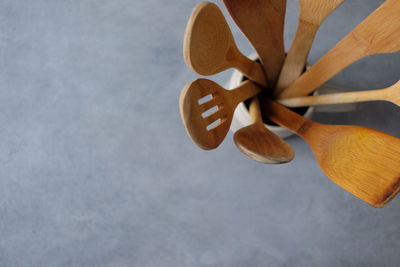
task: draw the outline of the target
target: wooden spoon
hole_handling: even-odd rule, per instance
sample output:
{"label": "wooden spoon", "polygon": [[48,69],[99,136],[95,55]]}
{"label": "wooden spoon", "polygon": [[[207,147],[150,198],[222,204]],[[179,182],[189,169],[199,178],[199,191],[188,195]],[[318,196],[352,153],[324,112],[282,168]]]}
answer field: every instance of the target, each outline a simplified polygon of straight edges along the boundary
{"label": "wooden spoon", "polygon": [[250,111],[250,115],[254,123],[235,132],[234,137],[234,141],[239,150],[248,157],[259,162],[271,164],[277,164],[290,162],[294,157],[294,152],[288,144],[278,136],[270,131],[264,126],[261,115],[258,97],[254,97],[251,101],[249,111]]}
{"label": "wooden spoon", "polygon": [[400,0],[387,0],[362,22],[304,74],[301,76],[279,95],[279,98],[285,98],[301,96],[305,96],[314,91],[333,76],[352,63],[364,57],[375,54],[384,53],[393,53],[400,50],[400,21],[399,17],[400,11]]}
{"label": "wooden spoon", "polygon": [[230,68],[236,68],[250,79],[258,83],[263,86],[267,86],[267,82],[261,65],[249,59],[239,51],[234,41],[232,34],[226,21],[220,9],[215,4],[208,2],[201,2],[193,10],[186,29],[184,40],[184,58],[187,65],[195,72],[201,75],[212,75]]}
{"label": "wooden spoon", "polygon": [[284,33],[284,25],[286,6],[286,0],[275,0],[271,1],[261,0],[224,0],[225,5],[227,8],[233,19],[254,47],[262,62],[265,70],[269,85],[274,87],[283,63],[285,56],[283,33]]}
{"label": "wooden spoon", "polygon": [[297,30],[293,41],[283,65],[274,94],[277,95],[290,85],[293,81],[299,77],[304,69],[311,47],[317,32],[320,26],[327,17],[330,14],[346,0],[299,0],[299,6],[300,12]]}
{"label": "wooden spoon", "polygon": [[207,150],[216,148],[224,139],[229,129],[233,116],[234,110],[239,103],[258,94],[263,89],[254,83],[247,81],[237,88],[232,90],[226,90],[211,80],[203,79],[198,79],[184,86],[180,96],[180,114],[187,132],[194,142],[201,148]]}
{"label": "wooden spoon", "polygon": [[344,189],[366,202],[375,207],[382,207],[392,199],[400,189],[400,139],[389,135],[385,133],[364,127],[354,126],[325,125],[311,121],[293,112],[281,105],[270,100],[266,100],[262,106],[263,114],[267,116],[273,121],[280,125],[285,127],[299,135],[309,144],[321,168],[332,181]]}
{"label": "wooden spoon", "polygon": [[309,106],[322,105],[333,104],[352,103],[370,101],[375,101],[379,100],[388,101],[400,106],[400,79],[396,84],[384,89],[373,90],[353,92],[341,93],[330,94],[311,96],[293,98],[279,99],[277,101],[282,104],[289,107],[298,107]]}

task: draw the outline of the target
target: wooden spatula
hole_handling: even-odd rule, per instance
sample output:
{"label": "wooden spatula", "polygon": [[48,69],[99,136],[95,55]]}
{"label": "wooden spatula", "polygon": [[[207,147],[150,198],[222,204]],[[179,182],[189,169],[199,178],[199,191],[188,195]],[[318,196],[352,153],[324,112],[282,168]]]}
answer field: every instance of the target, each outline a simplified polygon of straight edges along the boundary
{"label": "wooden spatula", "polygon": [[258,97],[255,97],[251,100],[249,109],[250,115],[254,123],[235,132],[234,137],[234,141],[240,152],[251,159],[264,163],[271,164],[278,164],[290,162],[294,157],[294,152],[288,144],[278,136],[267,129],[264,125],[261,114]]}
{"label": "wooden spatula", "polygon": [[331,13],[346,0],[299,0],[299,6],[300,12],[297,30],[294,39],[284,62],[274,94],[277,95],[290,85],[292,82],[300,76],[304,68],[315,36],[320,26],[330,13]]}
{"label": "wooden spatula", "polygon": [[186,28],[184,39],[184,58],[187,65],[195,72],[201,75],[212,75],[223,71],[230,68],[236,68],[250,79],[258,83],[263,86],[267,86],[266,78],[261,65],[249,59],[238,50],[229,27],[220,9],[215,4],[208,2],[200,2],[193,10]]}
{"label": "wooden spatula", "polygon": [[400,0],[386,0],[383,4],[370,15],[332,49],[326,54],[304,74],[301,76],[279,95],[279,98],[285,98],[301,96],[305,96],[312,92],[336,74],[352,63],[364,57],[375,54],[384,53],[392,53],[400,50]]}
{"label": "wooden spatula", "polygon": [[201,148],[207,150],[216,148],[224,139],[230,127],[234,111],[237,105],[241,102],[258,94],[263,89],[250,81],[247,81],[237,88],[233,90],[226,90],[211,80],[205,79],[198,79],[184,86],[180,96],[180,112],[182,120],[187,132],[194,142]]}
{"label": "wooden spatula", "polygon": [[263,114],[267,116],[276,123],[289,129],[302,137],[309,145],[313,152],[315,157],[324,173],[335,183],[349,192],[366,202],[375,207],[382,207],[394,197],[400,188],[400,139],[378,131],[364,127],[354,126],[325,125],[311,121],[291,111],[278,103],[265,99],[262,106]]}
{"label": "wooden spatula", "polygon": [[291,98],[281,99],[276,100],[282,104],[289,107],[297,107],[310,106],[321,105],[334,104],[351,103],[371,101],[388,101],[400,106],[400,80],[397,83],[387,88],[383,89],[363,91],[340,93],[330,94],[311,96]]}
{"label": "wooden spatula", "polygon": [[260,58],[267,76],[268,82],[271,87],[275,85],[285,57],[283,34],[284,32],[284,23],[286,7],[286,0],[275,0],[271,1],[263,0],[223,0],[226,6],[233,19],[241,30],[252,44]]}

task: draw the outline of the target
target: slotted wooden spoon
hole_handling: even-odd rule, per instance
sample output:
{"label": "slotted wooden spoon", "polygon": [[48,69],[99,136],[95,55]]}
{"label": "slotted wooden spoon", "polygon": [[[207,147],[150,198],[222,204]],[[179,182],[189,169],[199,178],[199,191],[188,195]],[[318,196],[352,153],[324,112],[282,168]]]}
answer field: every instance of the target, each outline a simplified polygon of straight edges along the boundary
{"label": "slotted wooden spoon", "polygon": [[301,96],[305,96],[312,92],[336,74],[352,63],[364,57],[375,54],[384,53],[393,53],[400,50],[400,21],[399,17],[400,11],[400,0],[387,0],[362,22],[304,74],[301,76],[279,95],[279,98],[285,98]]}
{"label": "slotted wooden spoon", "polygon": [[352,126],[327,125],[314,122],[303,117],[291,111],[278,103],[265,99],[262,106],[263,114],[267,116],[276,123],[289,129],[302,137],[309,145],[313,152],[316,159],[324,173],[335,183],[344,189],[366,202],[375,207],[382,207],[393,198],[400,189],[400,139],[379,131],[364,127]]}
{"label": "slotted wooden spoon", "polygon": [[284,33],[284,25],[286,6],[286,0],[275,0],[271,1],[261,0],[224,0],[225,5],[235,22],[256,50],[264,67],[269,85],[274,87],[283,63],[285,56],[283,33]]}
{"label": "slotted wooden spoon", "polygon": [[236,68],[251,80],[256,82],[263,86],[267,86],[266,78],[261,65],[249,59],[239,51],[234,41],[232,34],[226,21],[220,9],[215,4],[208,2],[200,2],[193,10],[186,28],[184,39],[184,58],[187,65],[195,72],[201,75],[212,75],[230,68]]}
{"label": "slotted wooden spoon", "polygon": [[340,93],[311,96],[293,98],[279,99],[277,101],[282,104],[289,107],[297,107],[310,106],[321,105],[334,104],[351,103],[371,101],[388,101],[400,106],[400,80],[397,83],[387,88],[383,89],[363,91]]}
{"label": "slotted wooden spoon", "polygon": [[211,80],[205,79],[198,79],[184,86],[180,96],[180,112],[182,120],[187,132],[193,141],[201,148],[207,150],[216,148],[224,139],[229,129],[233,116],[234,110],[239,103],[258,94],[263,89],[250,81],[246,81],[237,88],[232,90],[226,90]]}
{"label": "slotted wooden spoon", "polygon": [[300,76],[305,66],[313,41],[320,26],[327,17],[346,0],[299,0],[299,8],[300,12],[297,30],[294,39],[284,62],[274,94],[277,95],[290,85],[292,82]]}
{"label": "slotted wooden spoon", "polygon": [[234,141],[240,152],[242,153],[251,159],[264,163],[271,164],[278,164],[290,162],[294,157],[294,151],[286,142],[266,128],[263,122],[260,110],[258,97],[255,97],[251,100],[249,109],[250,115],[254,123],[235,132],[234,137]]}

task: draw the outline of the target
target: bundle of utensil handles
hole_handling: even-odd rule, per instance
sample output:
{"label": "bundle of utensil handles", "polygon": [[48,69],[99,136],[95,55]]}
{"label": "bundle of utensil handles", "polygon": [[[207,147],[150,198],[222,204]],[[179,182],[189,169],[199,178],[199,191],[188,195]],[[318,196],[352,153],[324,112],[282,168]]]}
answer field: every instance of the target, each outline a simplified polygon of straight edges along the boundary
{"label": "bundle of utensil handles", "polygon": [[308,96],[339,72],[354,62],[369,55],[398,52],[400,48],[400,0],[387,0],[373,12],[311,67],[303,73],[309,52],[318,28],[329,15],[346,0],[298,0],[300,13],[297,30],[289,51],[285,53],[283,40],[286,0],[222,0],[235,22],[250,42],[259,56],[260,62],[251,60],[242,54],[237,47],[229,27],[219,7],[212,2],[202,2],[195,6],[189,19],[184,38],[184,58],[187,66],[200,75],[209,76],[234,67],[247,78],[236,89],[227,90],[211,80],[200,78],[187,84],[183,89],[180,96],[180,111],[183,123],[189,136],[200,148],[208,150],[217,148],[225,138],[230,127],[235,109],[239,103],[248,100],[248,109],[253,123],[239,130],[234,133],[234,142],[239,150],[249,158],[263,163],[274,164],[286,163],[292,161],[295,154],[290,145],[265,127],[263,119],[267,119],[297,134],[308,143],[319,165],[326,175],[336,184],[360,199],[375,207],[382,207],[392,199],[400,189],[400,138],[372,129],[360,126],[328,125],[314,122],[292,111],[286,107],[296,107],[380,100],[389,101],[400,106],[400,81],[386,89]]}

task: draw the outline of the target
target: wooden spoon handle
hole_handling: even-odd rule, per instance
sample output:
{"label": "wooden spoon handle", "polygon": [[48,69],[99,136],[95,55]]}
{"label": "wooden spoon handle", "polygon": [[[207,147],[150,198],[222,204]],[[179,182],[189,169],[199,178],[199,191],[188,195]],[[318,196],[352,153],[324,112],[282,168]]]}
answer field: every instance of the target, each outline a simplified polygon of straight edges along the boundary
{"label": "wooden spoon handle", "polygon": [[352,103],[371,101],[376,101],[380,100],[392,102],[394,104],[400,106],[400,80],[393,85],[387,88],[374,90],[351,92],[341,93],[327,94],[314,96],[310,96],[290,98],[278,99],[277,102],[289,107],[298,107],[333,104]]}
{"label": "wooden spoon handle", "polygon": [[278,80],[274,95],[277,96],[294,81],[300,76],[305,66],[311,47],[319,26],[317,25],[306,24],[304,21],[300,20],[298,26],[295,37],[287,55]]}
{"label": "wooden spoon handle", "polygon": [[254,83],[250,81],[245,81],[245,82],[235,89],[231,90],[227,90],[227,91],[229,95],[232,106],[236,107],[239,103],[244,101],[250,98],[255,96],[262,91],[262,88]]}
{"label": "wooden spoon handle", "polygon": [[262,114],[267,117],[274,122],[305,138],[306,138],[306,134],[308,130],[313,126],[314,122],[303,117],[279,104],[274,101],[266,99],[262,103],[261,108]]}
{"label": "wooden spoon handle", "polygon": [[298,97],[292,98],[278,99],[277,101],[282,104],[289,107],[300,107],[320,105],[334,104],[351,103],[371,101],[384,100],[391,101],[388,99],[386,99],[386,89],[380,89],[378,90],[371,90],[367,91],[351,92],[330,94],[318,95],[314,96]]}
{"label": "wooden spoon handle", "polygon": [[250,103],[249,110],[250,116],[253,122],[256,123],[261,123],[263,122],[261,113],[259,100],[257,96],[253,98]]}
{"label": "wooden spoon handle", "polygon": [[231,60],[234,65],[235,69],[236,68],[248,78],[253,81],[267,88],[268,84],[268,83],[263,69],[261,64],[251,60],[245,56],[235,47],[232,50]]}
{"label": "wooden spoon handle", "polygon": [[366,56],[370,53],[366,47],[360,46],[353,35],[349,35],[343,39],[331,50],[326,54],[305,73],[301,76],[286,89],[277,96],[280,98],[288,98],[292,97],[305,96],[317,89],[325,82],[349,65],[358,60]]}
{"label": "wooden spoon handle", "polygon": [[278,95],[278,98],[285,98],[301,96],[305,96],[314,91],[325,82],[346,67],[359,59],[370,55],[382,53],[393,53],[400,50],[400,21],[398,17],[400,10],[400,0],[387,0],[364,20],[352,31],[348,34],[331,50],[324,56],[304,74],[286,89]]}

